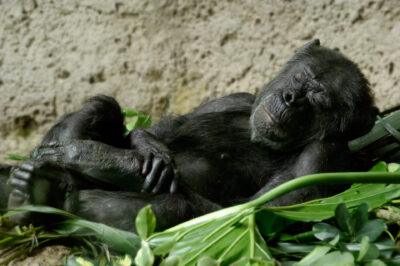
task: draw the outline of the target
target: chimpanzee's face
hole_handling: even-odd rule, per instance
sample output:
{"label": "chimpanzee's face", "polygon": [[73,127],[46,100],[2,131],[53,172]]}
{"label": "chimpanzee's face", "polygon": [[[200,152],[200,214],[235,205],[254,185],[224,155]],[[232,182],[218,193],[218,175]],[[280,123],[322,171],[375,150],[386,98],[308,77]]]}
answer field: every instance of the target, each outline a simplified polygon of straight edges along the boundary
{"label": "chimpanzee's face", "polygon": [[[316,40],[301,48],[286,65],[276,78],[267,84],[255,102],[250,120],[252,132],[252,141],[260,142],[274,149],[289,149],[301,146],[313,140],[330,138],[335,139],[349,139],[359,136],[372,127],[377,110],[373,105],[369,90],[367,81],[355,64],[336,51],[319,46],[320,41]],[[366,123],[360,128],[354,128],[361,123]]]}

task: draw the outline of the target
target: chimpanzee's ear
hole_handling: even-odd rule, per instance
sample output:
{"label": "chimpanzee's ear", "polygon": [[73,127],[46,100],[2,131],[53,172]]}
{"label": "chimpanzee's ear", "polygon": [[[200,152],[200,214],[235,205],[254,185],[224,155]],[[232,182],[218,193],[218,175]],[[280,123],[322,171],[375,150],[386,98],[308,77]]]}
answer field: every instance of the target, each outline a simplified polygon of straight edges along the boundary
{"label": "chimpanzee's ear", "polygon": [[320,46],[320,41],[317,37],[317,39],[315,39],[307,43],[303,46],[303,49],[307,49],[314,46]]}
{"label": "chimpanzee's ear", "polygon": [[320,46],[320,41],[319,39],[315,39],[313,40],[306,43],[306,44],[299,48],[295,50],[295,52],[304,51],[316,46]]}

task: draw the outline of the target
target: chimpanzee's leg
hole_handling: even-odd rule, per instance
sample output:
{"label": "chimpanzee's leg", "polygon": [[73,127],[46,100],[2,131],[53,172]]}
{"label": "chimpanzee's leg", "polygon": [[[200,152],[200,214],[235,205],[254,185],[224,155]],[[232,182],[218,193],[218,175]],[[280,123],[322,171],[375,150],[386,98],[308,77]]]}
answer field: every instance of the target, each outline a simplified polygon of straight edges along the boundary
{"label": "chimpanzee's leg", "polygon": [[103,95],[98,95],[87,100],[80,110],[64,116],[53,126],[45,136],[40,146],[56,143],[64,143],[73,140],[91,140],[101,142],[116,147],[122,148],[127,147],[126,140],[124,136],[125,129],[124,124],[124,118],[120,107],[116,100],[111,97]]}
{"label": "chimpanzee's leg", "polygon": [[[138,152],[130,148],[127,138],[125,136],[124,119],[119,105],[113,98],[101,95],[92,98],[87,101],[79,111],[67,115],[55,124],[45,136],[42,142],[32,153],[30,161],[37,162],[49,162],[69,172],[77,178],[83,179],[79,184],[90,184],[90,187],[95,188],[103,185],[110,189],[116,189],[121,188],[131,191],[137,191],[142,187],[143,179],[141,175],[141,163],[142,159]],[[26,175],[34,173],[34,169],[27,172],[22,168],[20,172],[18,169],[11,174],[11,179],[26,179]],[[35,163],[30,165],[35,168]]]}
{"label": "chimpanzee's leg", "polygon": [[134,230],[134,220],[139,210],[145,206],[151,204],[152,209],[156,216],[157,224],[157,230],[163,230],[179,223],[212,211],[218,210],[220,206],[209,201],[194,193],[187,193],[187,196],[179,193],[173,194],[162,194],[156,195],[132,193],[133,192],[114,192],[99,190],[82,190],[78,192],[79,202],[78,209],[74,212],[78,215],[89,220],[107,224],[125,230]]}
{"label": "chimpanzee's leg", "polygon": [[10,190],[11,190],[10,186],[7,185],[7,181],[10,173],[11,168],[12,167],[8,165],[4,165],[0,164],[0,213],[1,213],[6,210],[7,206],[8,195],[10,194]]}
{"label": "chimpanzee's leg", "polygon": [[[55,205],[54,197],[63,201],[64,195],[56,190],[48,188],[65,182],[71,183],[73,179],[79,181],[74,184],[77,188],[85,186],[95,188],[107,187],[109,189],[116,189],[122,187],[128,190],[137,191],[142,187],[143,179],[140,175],[140,157],[135,150],[121,149],[126,145],[124,135],[123,115],[117,102],[112,98],[105,96],[95,96],[85,103],[82,109],[63,118],[47,133],[39,147],[32,153],[31,160],[13,169],[8,182],[11,186],[11,190],[8,200],[8,207],[13,208],[27,204],[44,204]],[[46,179],[46,173],[56,175],[57,179]],[[28,215],[23,215],[15,220],[21,221],[28,219]],[[34,197],[34,193],[44,196],[40,199]],[[40,178],[45,174],[45,179]]]}
{"label": "chimpanzee's leg", "polygon": [[[13,170],[19,172],[19,178],[12,178],[11,181],[14,188],[9,199],[9,208],[13,208],[28,204],[47,205],[65,210],[86,219],[107,224],[121,229],[132,230],[134,226],[134,219],[141,208],[150,204],[157,218],[157,228],[161,230],[197,216],[219,209],[220,206],[202,197],[188,188],[182,188],[181,193],[171,194],[161,194],[157,195],[122,191],[108,191],[97,189],[82,190],[74,183],[79,181],[68,172],[58,166],[43,162],[25,162],[18,168]],[[37,215],[29,213],[21,213],[10,218],[18,224],[31,223],[48,223],[53,220],[43,215]],[[26,177],[23,181],[21,176]]]}

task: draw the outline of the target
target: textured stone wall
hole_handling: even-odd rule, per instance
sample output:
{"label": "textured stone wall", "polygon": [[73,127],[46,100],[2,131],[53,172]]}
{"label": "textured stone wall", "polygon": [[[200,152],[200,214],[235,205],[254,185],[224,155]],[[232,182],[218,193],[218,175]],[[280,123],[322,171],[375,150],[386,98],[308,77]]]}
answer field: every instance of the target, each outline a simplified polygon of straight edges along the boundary
{"label": "textured stone wall", "polygon": [[149,112],[157,118],[166,113],[185,113],[204,100],[238,91],[256,92],[267,81],[272,78],[297,47],[315,37],[320,38],[323,45],[337,47],[357,63],[370,81],[379,107],[386,108],[400,103],[400,0],[317,0],[299,1],[245,0],[241,1],[215,0],[21,0],[0,0],[0,162],[7,153],[27,153],[55,120],[63,114],[78,108],[84,99],[100,92],[115,96],[122,105]]}

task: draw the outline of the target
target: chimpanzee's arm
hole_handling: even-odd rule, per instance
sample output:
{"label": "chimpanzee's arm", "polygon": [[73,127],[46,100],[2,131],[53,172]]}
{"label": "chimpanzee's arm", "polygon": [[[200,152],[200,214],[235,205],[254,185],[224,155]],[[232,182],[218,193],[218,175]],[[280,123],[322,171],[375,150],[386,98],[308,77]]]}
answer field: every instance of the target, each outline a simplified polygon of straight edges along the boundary
{"label": "chimpanzee's arm", "polygon": [[156,192],[160,191],[162,187],[166,187],[172,193],[176,192],[179,174],[175,164],[174,160],[171,156],[171,152],[167,146],[169,142],[175,138],[177,130],[186,121],[196,119],[196,116],[208,113],[245,110],[250,111],[255,98],[254,95],[247,93],[235,93],[205,103],[196,108],[193,112],[183,116],[173,117],[168,117],[163,119],[157,124],[148,129],[137,129],[131,132],[128,137],[131,148],[135,149],[144,157],[144,161],[141,174],[146,175],[143,187],[143,191],[151,191]]}
{"label": "chimpanzee's arm", "polygon": [[141,173],[141,167],[142,157],[136,150],[117,148],[97,141],[87,140],[71,140],[65,143],[53,143],[41,146],[34,150],[32,154],[32,159],[39,161],[50,162],[54,164],[94,183],[108,185],[112,187],[121,189],[125,191],[139,191],[143,184],[143,179]]}
{"label": "chimpanzee's arm", "polygon": [[[263,188],[254,195],[252,199],[256,198],[285,182],[301,176],[324,172],[347,170],[351,169],[351,165],[349,165],[351,161],[347,145],[345,143],[323,142],[313,142],[305,147],[301,154],[297,157],[296,162],[292,165],[288,166],[287,170],[283,171],[272,177]],[[285,197],[279,198],[269,203],[269,205],[288,205],[297,203],[314,198],[322,197],[333,194],[342,187],[321,185],[319,186],[306,187],[292,192],[285,195]]]}

